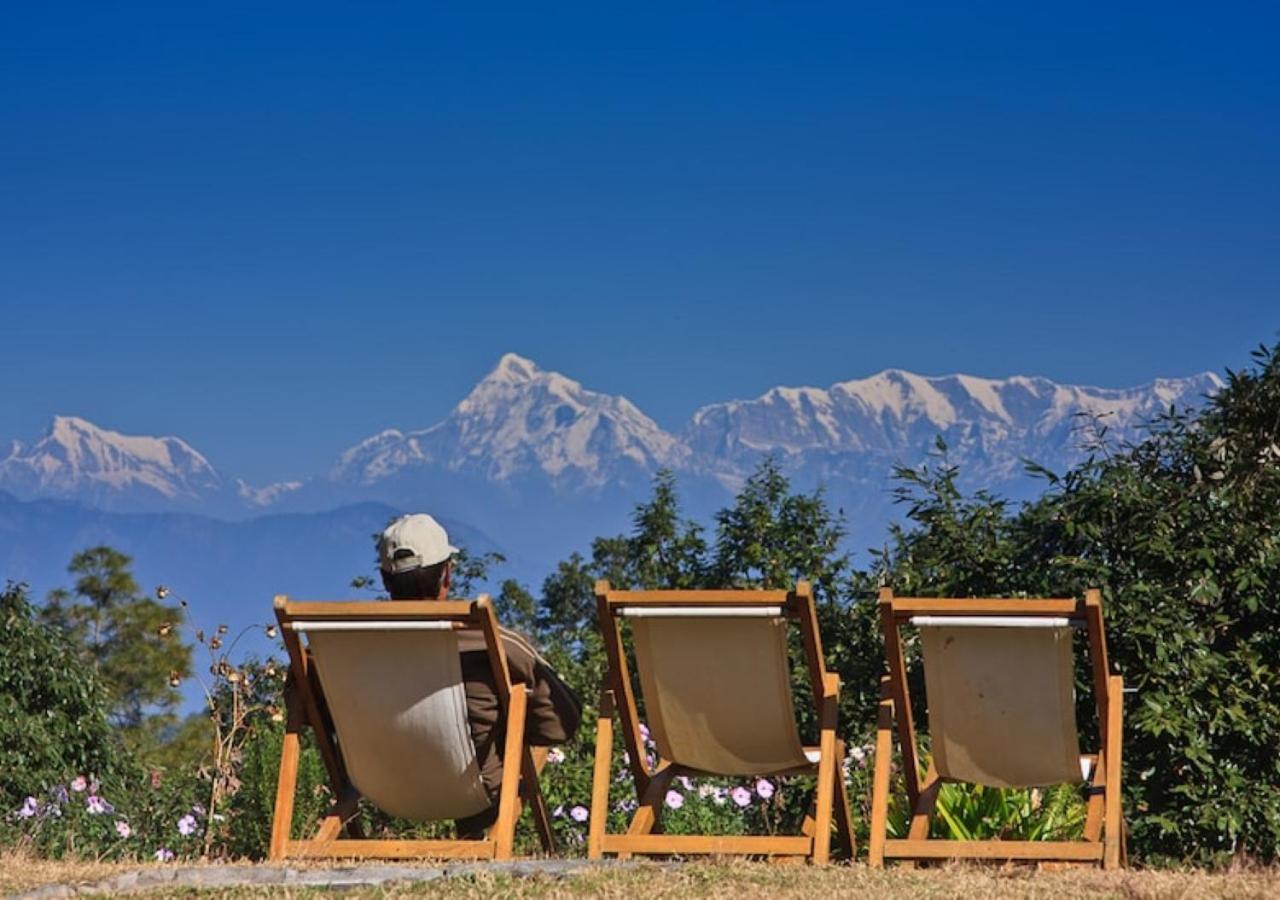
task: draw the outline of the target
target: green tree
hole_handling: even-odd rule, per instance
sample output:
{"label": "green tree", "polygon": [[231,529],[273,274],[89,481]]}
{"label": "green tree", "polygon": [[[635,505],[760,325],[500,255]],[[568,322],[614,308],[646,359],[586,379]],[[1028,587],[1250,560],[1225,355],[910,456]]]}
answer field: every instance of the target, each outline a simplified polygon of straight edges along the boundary
{"label": "green tree", "polygon": [[183,612],[142,594],[130,570],[132,558],[108,546],[97,546],[75,554],[67,570],[77,578],[73,588],[51,591],[41,614],[45,622],[61,629],[83,652],[86,662],[107,688],[111,721],[138,734],[150,716],[149,731],[172,724],[173,713],[181,699],[176,683],[190,675],[192,650],[178,638],[175,626]]}
{"label": "green tree", "polygon": [[0,593],[0,773],[0,810],[13,810],[28,795],[42,796],[49,789],[82,774],[116,782],[128,766],[127,756],[114,737],[107,718],[105,690],[96,673],[83,667],[78,650],[61,631],[42,622],[23,586],[10,583]]}

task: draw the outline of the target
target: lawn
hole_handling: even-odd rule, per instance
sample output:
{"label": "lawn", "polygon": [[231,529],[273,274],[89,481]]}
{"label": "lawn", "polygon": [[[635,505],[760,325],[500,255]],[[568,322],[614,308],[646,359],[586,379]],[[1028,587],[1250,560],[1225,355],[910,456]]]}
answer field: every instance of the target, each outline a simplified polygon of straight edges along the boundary
{"label": "lawn", "polygon": [[[1093,870],[1039,871],[1028,868],[958,867],[874,871],[862,865],[816,869],[803,866],[774,866],[756,863],[731,864],[714,862],[679,865],[643,864],[581,868],[569,874],[514,874],[474,867],[428,882],[399,881],[342,891],[344,896],[543,897],[780,897],[839,896],[951,898],[1022,897],[1049,898],[1104,897],[1129,898],[1280,898],[1280,869],[1258,869],[1219,873],[1196,871],[1131,871],[1110,873]],[[224,867],[167,867],[116,863],[48,862],[10,856],[0,859],[0,893],[7,895],[54,884],[85,886],[139,871],[180,877],[183,872],[209,873]],[[321,894],[323,889],[296,884],[256,885],[228,888],[195,888],[176,881],[150,889],[150,895],[253,896],[297,897]],[[347,867],[318,865],[290,868],[308,873],[342,876]],[[277,875],[262,865],[243,864],[245,880]],[[433,866],[423,864],[413,867],[428,877]]]}

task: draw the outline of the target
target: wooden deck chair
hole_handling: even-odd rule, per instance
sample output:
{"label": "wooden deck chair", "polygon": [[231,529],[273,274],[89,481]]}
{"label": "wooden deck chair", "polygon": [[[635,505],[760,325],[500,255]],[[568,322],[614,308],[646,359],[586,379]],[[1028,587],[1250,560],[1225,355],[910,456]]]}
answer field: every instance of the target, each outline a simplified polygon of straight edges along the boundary
{"label": "wooden deck chair", "polygon": [[[1100,592],[1090,589],[1082,600],[932,599],[896,598],[887,587],[880,592],[880,609],[889,673],[882,681],[875,759],[869,863],[881,867],[885,860],[970,859],[1051,861],[1100,864],[1106,868],[1119,868],[1125,855],[1121,803],[1122,677],[1109,674]],[[941,786],[946,780],[1007,788],[1073,783],[1087,785],[1088,805],[1082,841],[929,840],[929,829]],[[1096,754],[1081,756],[1076,723],[1072,637],[1074,628],[1083,628],[1088,646],[1102,747]],[[921,782],[916,738],[899,628],[915,625],[921,640],[932,757]],[[907,839],[887,839],[891,753],[896,728],[911,815]]]}
{"label": "wooden deck chair", "polygon": [[[854,850],[851,816],[841,768],[843,745],[836,737],[839,677],[826,671],[810,586],[802,581],[793,592],[732,590],[627,592],[611,590],[608,582],[596,582],[598,609],[610,669],[602,695],[594,767],[588,845],[588,856],[647,854],[732,854],[803,858],[822,864],[829,860],[833,810],[841,849],[851,858]],[[670,836],[659,833],[666,792],[675,776],[776,776],[809,773],[817,776],[816,796],[799,836]],[[796,620],[801,630],[820,729],[819,746],[803,747],[797,732],[787,651],[787,620]],[[626,835],[607,835],[608,792],[612,778],[613,711],[620,713],[622,734],[639,802]],[[624,617],[630,621],[639,680],[658,759],[648,761],[619,622]]]}
{"label": "wooden deck chair", "polygon": [[[523,740],[528,688],[511,681],[494,611],[485,595],[473,601],[297,602],[278,595],[274,608],[292,668],[295,691],[288,707],[270,846],[270,859],[336,857],[509,859],[512,855],[515,829],[523,800],[532,805],[534,820],[546,851],[553,851],[550,824],[538,783],[539,764]],[[489,808],[470,734],[456,631],[476,628],[483,632],[505,721],[505,740],[498,817],[484,840],[363,840],[352,818],[362,795],[389,815],[421,821],[468,817]],[[336,800],[312,840],[290,840],[302,727],[311,726]]]}

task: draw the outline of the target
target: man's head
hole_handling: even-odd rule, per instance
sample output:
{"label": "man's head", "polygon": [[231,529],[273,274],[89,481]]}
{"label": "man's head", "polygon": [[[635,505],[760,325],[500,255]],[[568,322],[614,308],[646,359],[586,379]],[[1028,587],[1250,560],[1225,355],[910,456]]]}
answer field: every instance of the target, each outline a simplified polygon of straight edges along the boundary
{"label": "man's head", "polygon": [[400,517],[385,529],[378,540],[379,565],[384,586],[393,600],[446,599],[452,568],[452,557],[457,551],[449,542],[446,531],[431,516],[424,514],[413,514]]}

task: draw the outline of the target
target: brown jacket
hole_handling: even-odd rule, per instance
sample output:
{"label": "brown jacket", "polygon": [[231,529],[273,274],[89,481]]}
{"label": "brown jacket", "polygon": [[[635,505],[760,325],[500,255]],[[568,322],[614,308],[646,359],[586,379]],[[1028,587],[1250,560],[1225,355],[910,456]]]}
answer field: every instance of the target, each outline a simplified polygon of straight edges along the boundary
{"label": "brown jacket", "polygon": [[[530,688],[525,730],[526,743],[532,746],[546,746],[570,741],[579,726],[582,710],[580,699],[559,677],[531,643],[517,632],[502,627],[500,631],[512,681]],[[500,723],[500,708],[487,649],[482,632],[468,629],[457,633],[467,700],[469,726],[484,784],[492,799],[496,800],[500,785],[502,768],[501,749],[504,745],[505,730]]]}

